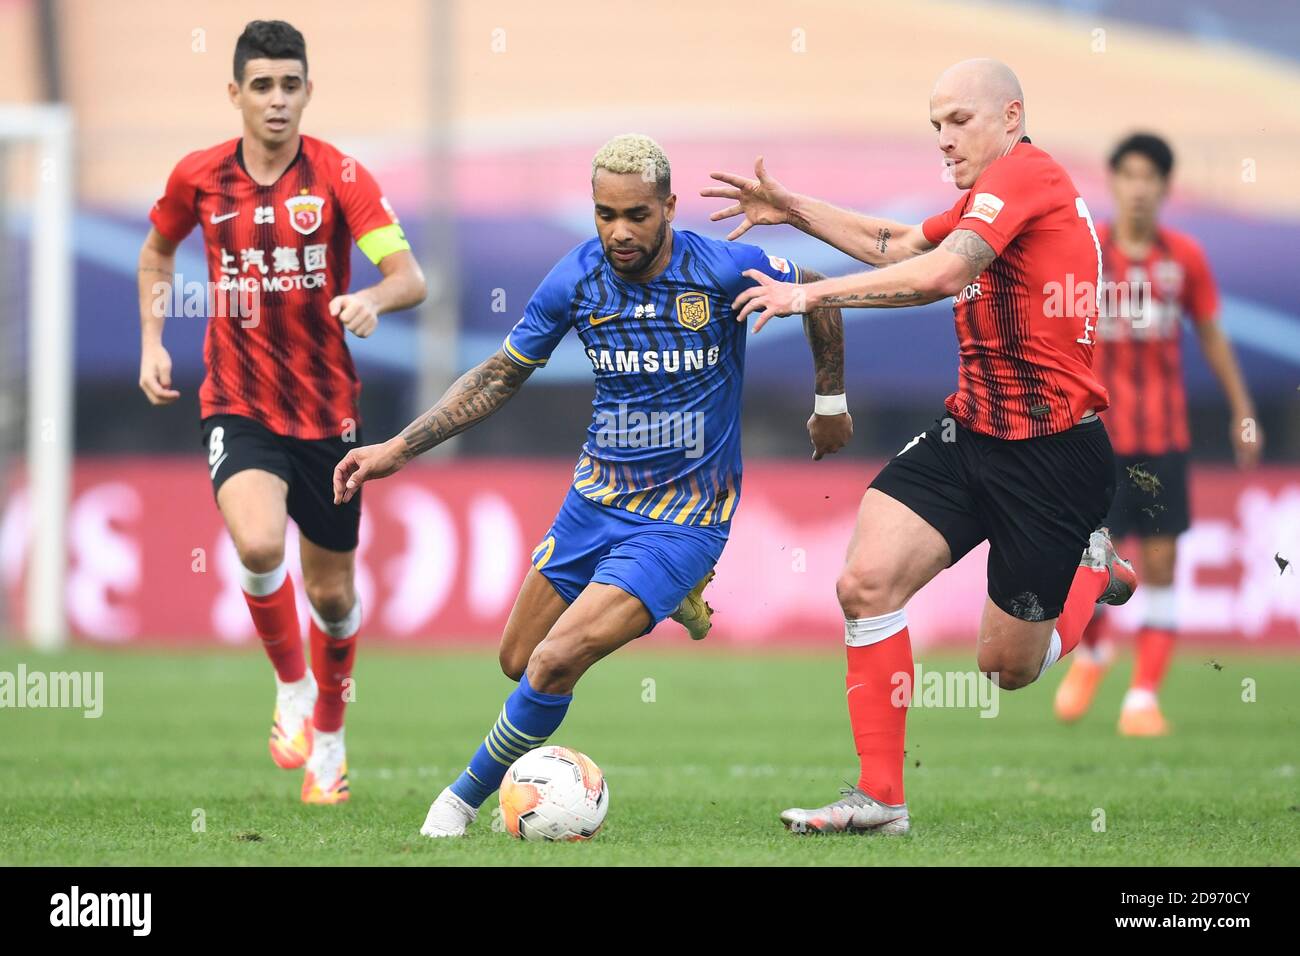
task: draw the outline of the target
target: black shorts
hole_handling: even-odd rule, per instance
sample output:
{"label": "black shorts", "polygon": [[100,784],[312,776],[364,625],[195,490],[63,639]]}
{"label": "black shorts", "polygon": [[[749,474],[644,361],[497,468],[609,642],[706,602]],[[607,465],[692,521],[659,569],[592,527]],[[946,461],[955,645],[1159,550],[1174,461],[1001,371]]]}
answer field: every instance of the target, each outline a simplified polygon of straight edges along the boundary
{"label": "black shorts", "polygon": [[907,445],[877,476],[870,486],[898,500],[936,529],[947,540],[953,564],[986,538],[991,543],[987,566],[989,598],[1009,615],[1029,622],[1058,617],[1091,533],[1101,525],[1115,492],[1115,458],[1104,426],[1098,417],[1053,435],[1020,440],[999,439],[973,432],[946,416]]}
{"label": "black shorts", "polygon": [[1117,456],[1117,490],[1105,523],[1115,539],[1134,533],[1140,537],[1175,536],[1187,530],[1190,524],[1190,511],[1188,501],[1187,454],[1182,451],[1155,455]]}
{"label": "black shorts", "polygon": [[208,450],[208,465],[215,495],[225,481],[238,472],[249,469],[263,470],[281,477],[288,485],[287,510],[303,535],[314,544],[332,551],[347,552],[357,548],[361,490],[346,505],[333,504],[333,472],[337,463],[361,441],[359,431],[354,441],[345,441],[342,437],[308,440],[278,435],[253,419],[237,415],[221,414],[202,419],[203,444]]}

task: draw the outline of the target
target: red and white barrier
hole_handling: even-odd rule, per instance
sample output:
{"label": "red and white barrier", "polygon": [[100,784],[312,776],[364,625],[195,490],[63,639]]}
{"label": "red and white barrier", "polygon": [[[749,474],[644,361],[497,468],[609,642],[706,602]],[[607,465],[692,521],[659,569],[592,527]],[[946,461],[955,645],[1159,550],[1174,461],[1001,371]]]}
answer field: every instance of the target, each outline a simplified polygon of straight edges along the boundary
{"label": "red and white barrier", "polygon": [[[466,461],[412,468],[366,487],[357,571],[367,638],[422,646],[496,643],[533,549],[549,525],[571,478],[571,463],[511,460]],[[235,556],[216,509],[202,460],[130,457],[79,461],[68,523],[69,565],[66,594],[69,618],[76,636],[89,643],[247,644],[255,637],[237,582]],[[758,647],[777,645],[837,647],[843,639],[834,587],[859,501],[878,465],[845,462],[753,463],[748,467],[730,541],[707,597],[718,612],[709,642]],[[1300,561],[1300,468],[1267,468],[1246,476],[1225,468],[1197,468],[1192,481],[1193,528],[1181,538],[1178,580],[1181,625],[1189,641],[1300,649],[1300,577],[1294,567],[1282,573],[1274,555]],[[981,547],[933,581],[908,607],[914,643],[973,643],[985,592],[985,547]],[[22,619],[22,574],[32,538],[27,496],[20,488],[0,511],[0,573],[8,598],[11,632]],[[1121,630],[1135,627],[1142,610],[1140,595],[1111,619]],[[654,641],[685,642],[681,629],[670,622],[657,629]],[[289,565],[299,586],[295,531],[290,528]]]}

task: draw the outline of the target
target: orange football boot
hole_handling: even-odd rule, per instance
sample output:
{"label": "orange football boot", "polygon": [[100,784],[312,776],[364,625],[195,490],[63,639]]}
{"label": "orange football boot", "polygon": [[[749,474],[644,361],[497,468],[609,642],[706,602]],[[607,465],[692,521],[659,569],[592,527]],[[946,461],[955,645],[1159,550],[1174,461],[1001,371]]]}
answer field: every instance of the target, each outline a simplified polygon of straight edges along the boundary
{"label": "orange football boot", "polygon": [[1097,690],[1108,668],[1107,664],[1096,660],[1083,648],[1079,648],[1065,678],[1058,687],[1054,702],[1054,708],[1057,718],[1064,722],[1073,722],[1082,718],[1090,709]]}

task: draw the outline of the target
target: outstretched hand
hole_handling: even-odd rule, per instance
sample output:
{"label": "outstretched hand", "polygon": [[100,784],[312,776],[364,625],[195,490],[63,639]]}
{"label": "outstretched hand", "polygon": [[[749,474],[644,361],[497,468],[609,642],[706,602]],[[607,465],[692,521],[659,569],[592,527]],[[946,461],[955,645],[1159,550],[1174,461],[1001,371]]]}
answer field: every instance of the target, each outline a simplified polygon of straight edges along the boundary
{"label": "outstretched hand", "polygon": [[734,301],[732,307],[736,320],[744,322],[751,313],[759,312],[752,329],[756,333],[773,317],[806,312],[808,307],[806,285],[779,282],[757,269],[749,269],[742,274],[760,283],[743,291]]}
{"label": "outstretched hand", "polygon": [[756,158],[754,179],[717,171],[711,173],[711,178],[727,185],[702,189],[701,196],[736,200],[734,204],[711,214],[710,221],[719,221],[743,214],[742,222],[727,235],[728,240],[736,240],[755,225],[772,225],[788,223],[795,196],[766,172],[763,156]]}

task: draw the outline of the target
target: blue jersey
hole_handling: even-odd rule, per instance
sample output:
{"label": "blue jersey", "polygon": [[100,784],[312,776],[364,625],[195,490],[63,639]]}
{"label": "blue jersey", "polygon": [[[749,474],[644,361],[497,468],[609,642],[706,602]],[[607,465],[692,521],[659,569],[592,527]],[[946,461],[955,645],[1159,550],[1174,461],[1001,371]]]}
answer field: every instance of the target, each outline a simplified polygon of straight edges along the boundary
{"label": "blue jersey", "polygon": [[743,272],[753,268],[781,281],[800,282],[799,268],[752,245],[710,239],[685,230],[672,230],[672,257],[666,269],[648,283],[625,282],[607,261],[598,237],[581,244],[564,257],[543,280],[503,344],[506,355],[528,369],[543,366],[566,332],[576,329],[595,373],[594,415],[575,471],[573,488],[589,500],[658,520],[693,525],[727,525],[740,495],[741,462],[740,414],[747,326],[734,320],[731,303],[742,290],[754,284]]}

